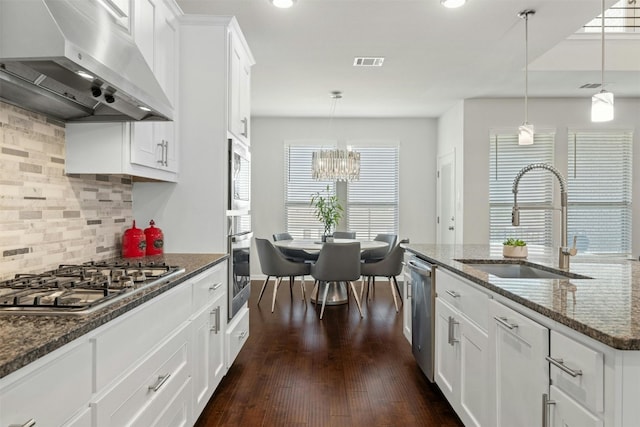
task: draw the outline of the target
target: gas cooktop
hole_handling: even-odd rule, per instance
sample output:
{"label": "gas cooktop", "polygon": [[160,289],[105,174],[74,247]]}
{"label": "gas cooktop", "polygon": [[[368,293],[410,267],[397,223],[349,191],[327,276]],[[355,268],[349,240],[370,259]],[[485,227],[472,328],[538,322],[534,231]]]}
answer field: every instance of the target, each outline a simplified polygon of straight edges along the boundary
{"label": "gas cooktop", "polygon": [[27,314],[87,314],[141,290],[172,278],[184,272],[184,268],[151,262],[90,262],[78,265],[61,265],[56,269],[39,274],[17,274],[14,278],[0,282],[0,313]]}

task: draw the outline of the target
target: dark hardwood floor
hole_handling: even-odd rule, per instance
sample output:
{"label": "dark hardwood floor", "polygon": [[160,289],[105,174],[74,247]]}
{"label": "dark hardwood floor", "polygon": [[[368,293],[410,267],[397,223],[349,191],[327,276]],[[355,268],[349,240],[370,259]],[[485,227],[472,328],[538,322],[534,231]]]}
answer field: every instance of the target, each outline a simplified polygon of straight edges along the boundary
{"label": "dark hardwood floor", "polygon": [[[279,291],[274,314],[270,312],[273,281],[268,286],[260,306],[255,305],[262,282],[253,281],[250,302],[250,337],[197,422],[196,427],[230,426],[462,426],[459,420],[436,386],[428,382],[415,363],[410,346],[402,334],[402,312],[396,314],[387,282],[377,282],[375,300],[363,304],[364,319],[360,319],[355,302],[352,298],[349,305],[326,307],[323,321],[318,318],[319,310],[310,302],[303,303],[298,282],[294,288],[294,301],[290,300],[288,283],[284,281]],[[312,282],[307,281],[307,298],[312,288]]]}

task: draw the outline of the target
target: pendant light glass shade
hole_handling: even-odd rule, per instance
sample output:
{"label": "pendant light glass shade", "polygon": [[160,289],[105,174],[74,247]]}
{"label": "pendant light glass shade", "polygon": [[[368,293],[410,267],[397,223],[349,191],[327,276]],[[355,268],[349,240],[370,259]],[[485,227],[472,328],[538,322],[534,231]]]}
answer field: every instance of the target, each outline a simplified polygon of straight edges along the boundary
{"label": "pendant light glass shade", "polygon": [[602,90],[598,93],[592,96],[591,118],[591,122],[605,122],[613,120],[614,116],[614,97],[613,93],[604,90],[605,50],[605,9],[604,0],[602,0],[601,21],[601,86]]}
{"label": "pendant light glass shade", "polygon": [[591,119],[592,122],[606,122],[614,119],[614,94],[603,89],[600,93],[594,94],[592,98]]}
{"label": "pendant light glass shade", "polygon": [[532,145],[534,142],[534,126],[528,123],[525,123],[519,127],[518,140],[518,145]]}

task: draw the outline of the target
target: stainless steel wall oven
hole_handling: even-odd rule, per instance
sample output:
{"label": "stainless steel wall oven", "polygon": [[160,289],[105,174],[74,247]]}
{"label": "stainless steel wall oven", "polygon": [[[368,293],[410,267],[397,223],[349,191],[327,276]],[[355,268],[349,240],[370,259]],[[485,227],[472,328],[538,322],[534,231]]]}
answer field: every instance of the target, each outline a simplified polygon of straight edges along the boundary
{"label": "stainless steel wall oven", "polygon": [[230,321],[234,316],[248,300],[250,295],[250,262],[251,242],[253,235],[251,231],[251,216],[247,214],[243,215],[228,216],[229,224],[228,247],[229,259],[228,320]]}

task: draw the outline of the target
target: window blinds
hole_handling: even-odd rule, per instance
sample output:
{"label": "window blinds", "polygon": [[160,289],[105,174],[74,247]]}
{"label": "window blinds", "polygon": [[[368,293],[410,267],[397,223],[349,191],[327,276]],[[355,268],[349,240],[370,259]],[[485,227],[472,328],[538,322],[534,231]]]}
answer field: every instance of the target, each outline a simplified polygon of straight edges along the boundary
{"label": "window blinds", "polygon": [[586,132],[570,131],[568,145],[568,184],[569,188],[568,209],[568,228],[569,244],[577,235],[577,245],[580,253],[620,254],[625,255],[631,253],[632,193],[632,132],[609,131],[603,132],[590,131]]}
{"label": "window blinds", "polygon": [[[514,228],[511,224],[511,211],[513,206],[514,196],[512,191],[513,181],[518,172],[526,165],[539,162],[553,164],[554,152],[554,133],[536,133],[533,145],[519,147],[517,134],[495,134],[490,135],[490,174],[489,178],[490,208],[490,242],[502,242],[509,237],[521,238],[531,244],[538,244],[548,246],[553,245],[552,226],[553,213],[549,210],[521,210],[520,215],[520,226]],[[518,202],[519,206],[544,205],[553,205],[553,190],[556,178],[546,170],[531,170],[519,181]]]}
{"label": "window blinds", "polygon": [[347,215],[347,228],[351,231],[356,231],[356,236],[360,239],[370,240],[380,233],[398,234],[399,224],[399,150],[397,146],[354,147],[361,155],[360,180],[348,182]]}
{"label": "window blinds", "polygon": [[317,192],[324,193],[328,184],[330,194],[335,194],[335,183],[330,181],[315,181],[312,177],[312,153],[321,149],[327,149],[327,146],[291,146],[285,146],[285,212],[286,230],[295,238],[321,238],[324,229],[323,225],[314,215],[314,208],[310,203],[312,195]]}

